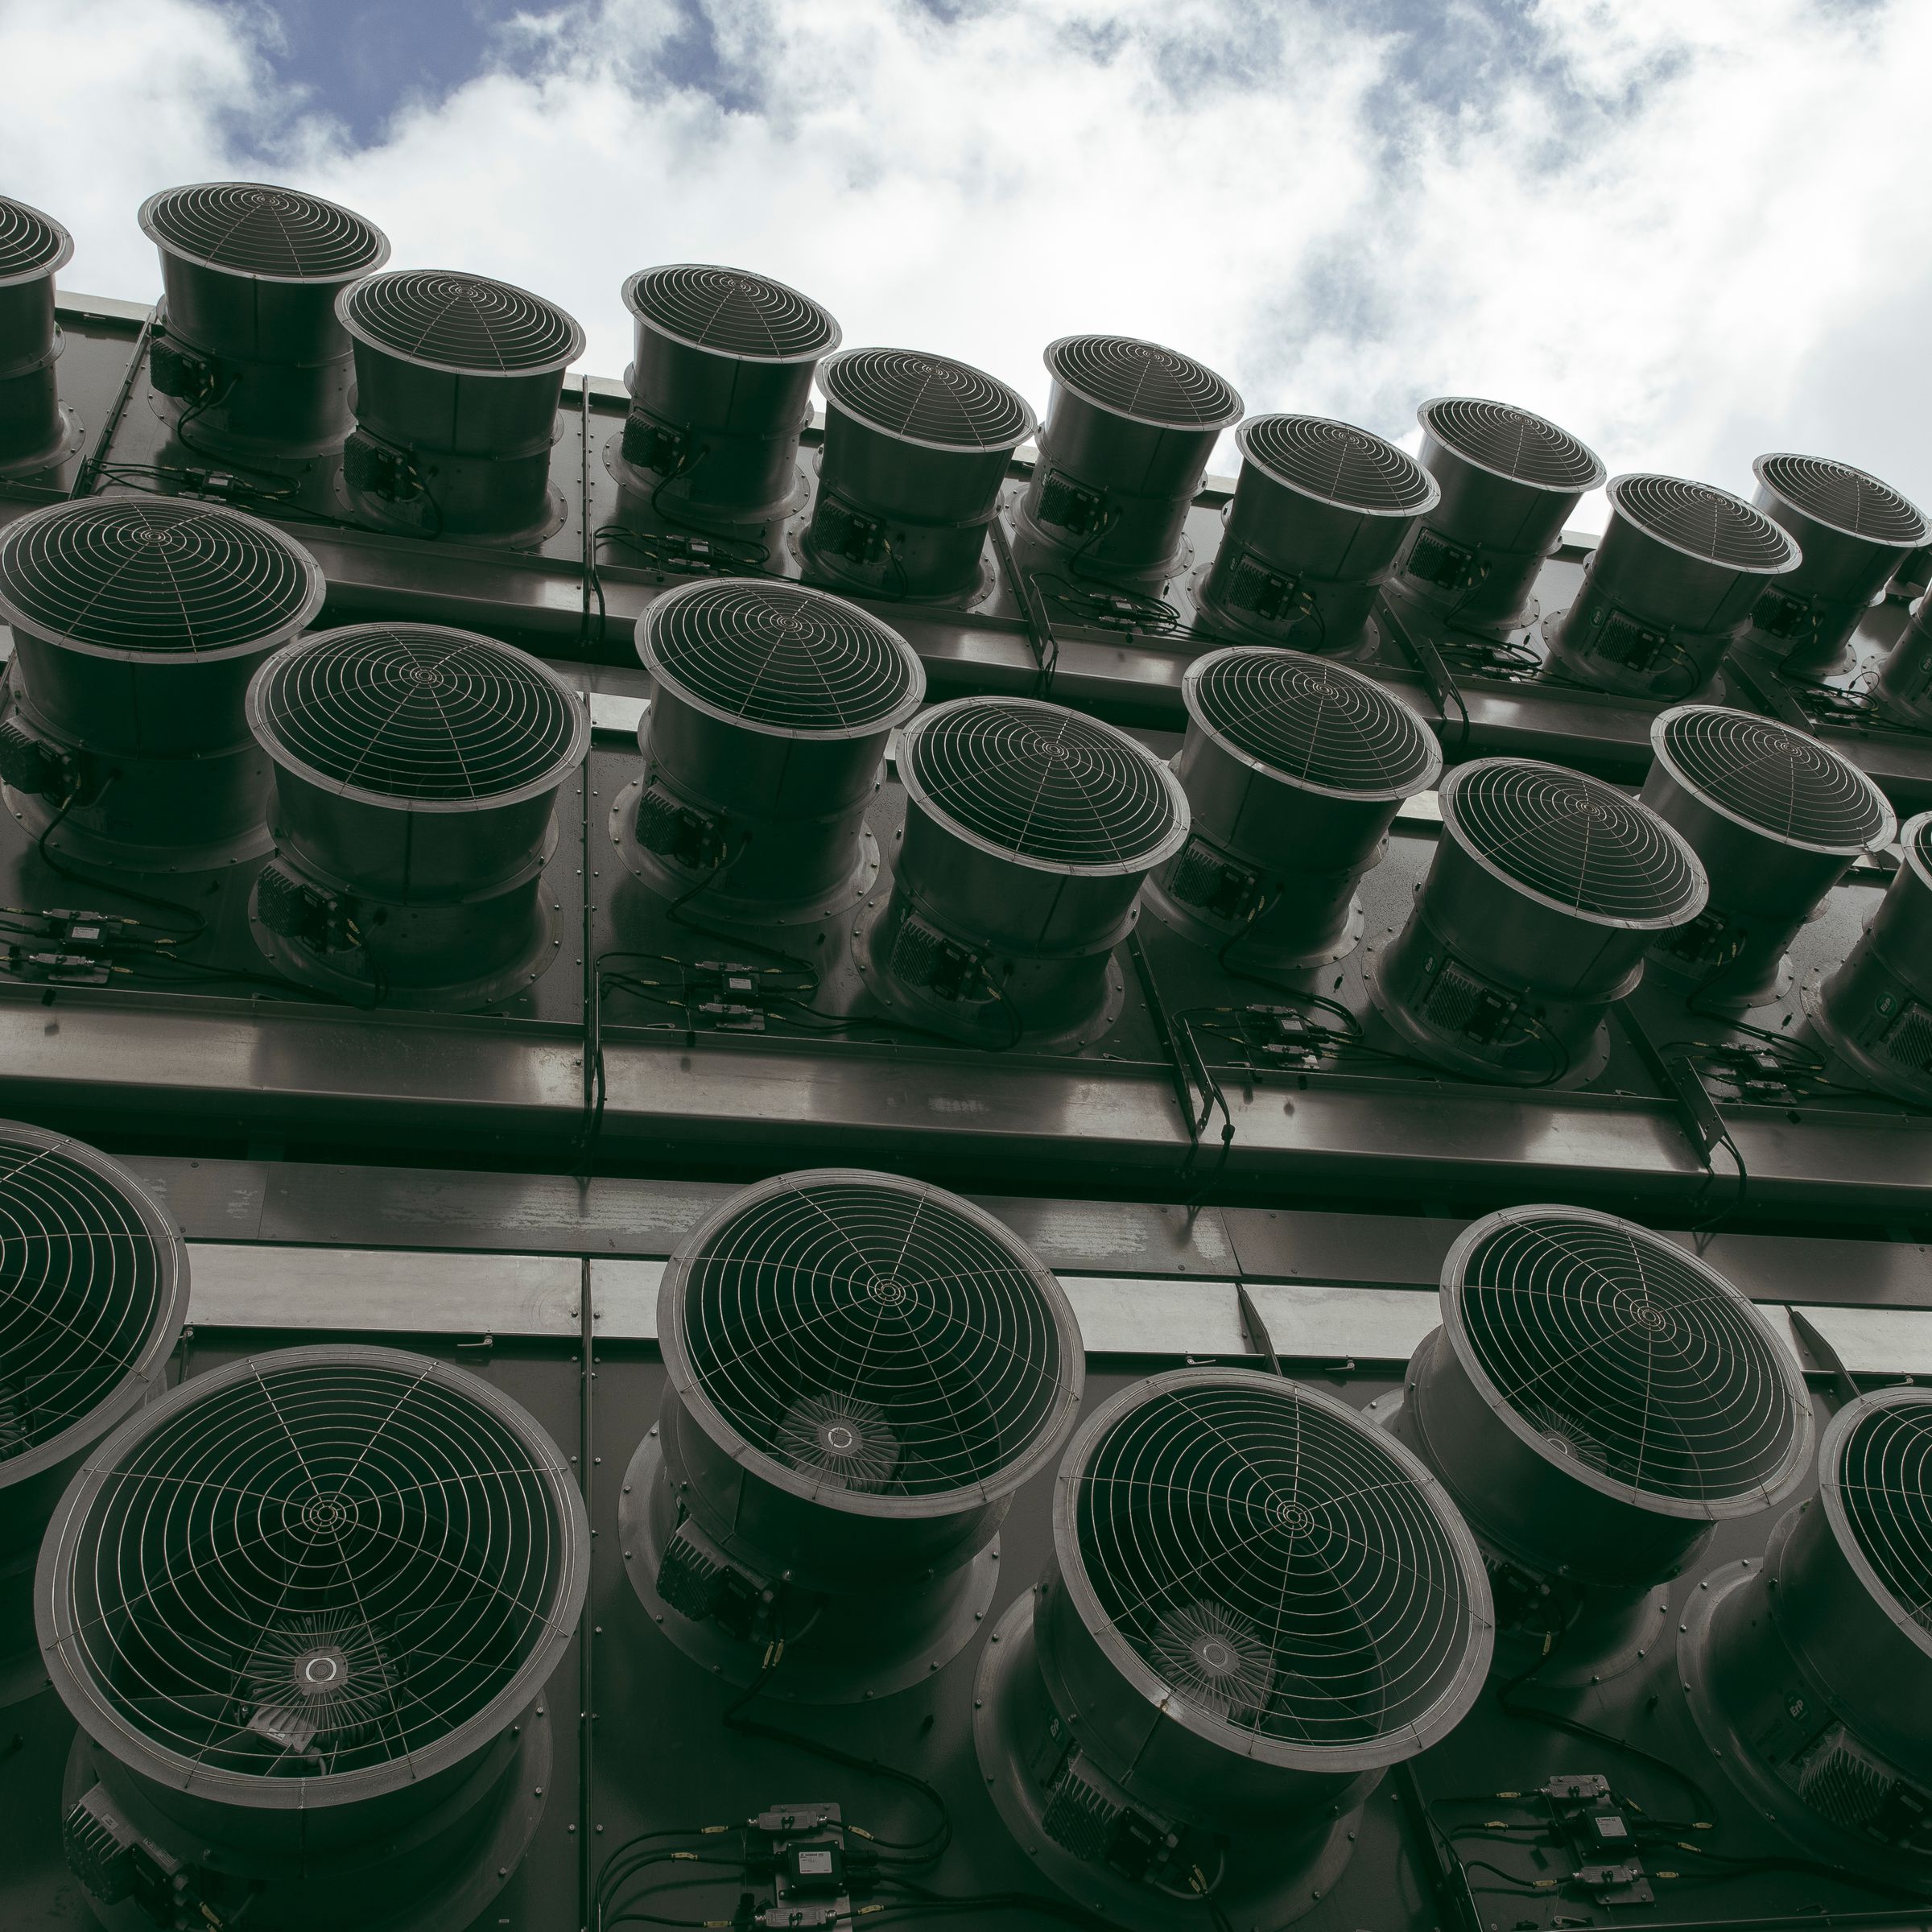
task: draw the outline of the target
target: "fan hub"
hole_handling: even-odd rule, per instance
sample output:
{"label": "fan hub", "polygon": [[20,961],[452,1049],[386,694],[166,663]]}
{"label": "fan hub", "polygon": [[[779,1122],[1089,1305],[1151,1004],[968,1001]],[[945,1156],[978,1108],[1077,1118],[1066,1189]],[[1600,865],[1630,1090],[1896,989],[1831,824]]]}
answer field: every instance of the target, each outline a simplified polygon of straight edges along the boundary
{"label": "fan hub", "polygon": [[879,1277],[871,1283],[868,1291],[873,1300],[884,1307],[896,1307],[903,1305],[908,1298],[908,1290],[903,1283],[890,1277]]}
{"label": "fan hub", "polygon": [[304,1504],[299,1514],[303,1528],[320,1537],[336,1537],[353,1524],[355,1515],[353,1505],[339,1494],[317,1494]]}
{"label": "fan hub", "polygon": [[348,1657],[341,1649],[330,1644],[303,1651],[293,1658],[291,1674],[296,1690],[308,1697],[332,1695],[349,1682],[351,1674]]}
{"label": "fan hub", "polygon": [[1286,1498],[1277,1498],[1272,1505],[1272,1515],[1277,1525],[1293,1536],[1305,1534],[1314,1527],[1314,1513],[1306,1505]]}

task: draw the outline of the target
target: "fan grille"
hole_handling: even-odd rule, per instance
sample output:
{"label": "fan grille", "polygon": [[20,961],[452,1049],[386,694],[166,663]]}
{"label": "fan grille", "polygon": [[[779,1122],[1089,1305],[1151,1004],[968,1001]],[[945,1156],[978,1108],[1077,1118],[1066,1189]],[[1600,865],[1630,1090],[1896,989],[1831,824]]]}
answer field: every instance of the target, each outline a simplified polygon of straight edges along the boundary
{"label": "fan grille", "polygon": [[1430,785],[1441,768],[1436,741],[1415,712],[1373,679],[1355,671],[1288,650],[1236,646],[1195,661],[1183,687],[1191,712],[1241,751],[1291,782],[1365,799],[1403,798]]}
{"label": "fan grille", "polygon": [[1894,827],[1893,815],[1876,786],[1856,767],[1814,738],[1774,721],[1718,706],[1685,707],[1660,720],[1662,742],[1678,774],[1703,794],[1754,825],[1794,843],[1856,854],[1886,842]]}
{"label": "fan grille", "polygon": [[1359,1417],[1290,1383],[1245,1374],[1217,1381],[1150,1385],[1093,1439],[1077,1476],[1072,1507],[1076,1558],[1105,1618],[1166,1687],[1242,1733],[1294,1744],[1337,1746],[1381,1740],[1427,1719],[1463,1678],[1486,1612],[1459,1547],[1425,1486]]}
{"label": "fan grille", "polygon": [[900,767],[922,800],[952,824],[1016,856],[1061,865],[1112,867],[1156,863],[1185,828],[1170,779],[1150,752],[1113,727],[1059,707],[1023,699],[964,700],[936,708],[909,727]]}
{"label": "fan grille", "polygon": [[299,191],[256,183],[224,182],[180,187],[154,196],[142,210],[142,225],[155,242],[186,258],[237,272],[294,280],[338,282],[369,271],[387,258],[387,240],[374,225],[345,208]]}
{"label": "fan grille", "polygon": [[1032,432],[1033,411],[1014,390],[976,368],[945,358],[892,349],[859,349],[840,353],[822,365],[819,380],[828,399],[856,419],[896,436],[943,447],[974,450],[1011,449]]}
{"label": "fan grille", "polygon": [[1640,473],[1612,479],[1608,488],[1613,510],[1638,529],[1678,549],[1738,571],[1772,574],[1788,569],[1798,554],[1790,538],[1778,525],[1742,499],[1708,485],[1666,476]]}
{"label": "fan grille", "polygon": [[71,258],[72,241],[64,227],[39,210],[10,197],[0,196],[0,279],[10,279],[55,270]]}
{"label": "fan grille", "polygon": [[77,1143],[0,1125],[0,1478],[10,1462],[53,1440],[99,1407],[136,1371],[175,1307],[179,1265],[176,1249],[132,1180]]}
{"label": "fan grille", "polygon": [[902,721],[923,695],[923,672],[914,652],[896,633],[846,601],[799,587],[729,580],[691,585],[667,595],[649,606],[640,622],[640,654],[654,678],[736,720],[784,729],[852,732]]}
{"label": "fan grille", "polygon": [[513,285],[449,270],[403,270],[373,276],[344,292],[344,322],[371,345],[462,373],[535,373],[562,369],[581,353],[585,338],[576,321],[555,305]]}
{"label": "fan grille", "polygon": [[564,1474],[542,1437],[470,1392],[469,1377],[422,1359],[371,1351],[303,1350],[242,1361],[202,1377],[116,1439],[112,1462],[92,1476],[56,1587],[73,1625],[61,1648],[66,1663],[138,1738],[201,1771],[266,1779],[311,1778],[405,1764],[477,1720],[575,1618],[567,1580],[576,1567]]}
{"label": "fan grille", "polygon": [[1159,427],[1203,430],[1226,428],[1240,419],[1241,398],[1228,383],[1200,362],[1164,346],[1138,339],[1108,336],[1075,336],[1056,341],[1045,352],[1046,364],[1053,379],[1088,401],[1113,412]]}
{"label": "fan grille", "polygon": [[1424,402],[1417,413],[1422,427],[1449,449],[1481,467],[1517,481],[1553,491],[1581,493],[1603,483],[1605,468],[1588,446],[1546,418],[1510,405],[1476,398],[1449,397]]}
{"label": "fan grille", "polygon": [[831,349],[839,340],[839,328],[827,310],[799,291],[774,280],[738,270],[712,265],[683,264],[652,268],[634,276],[625,289],[625,300],[637,315],[675,340],[724,354],[762,361],[790,361],[811,359]]}
{"label": "fan grille", "polygon": [[1721,1277],[1662,1237],[1613,1218],[1554,1208],[1520,1210],[1492,1217],[1451,1265],[1443,1293],[1492,1397],[1539,1436],[1550,1459],[1566,1459],[1638,1497],[1707,1506],[1773,1491],[1786,1482],[1810,1447],[1804,1411],[1777,1341],[1747,1299]]}
{"label": "fan grille", "polygon": [[1843,1439],[1833,1476],[1850,1534],[1884,1589],[1900,1610],[1923,1631],[1932,1636],[1932,1402],[1917,1393],[1904,1399],[1873,1406],[1852,1424]]}
{"label": "fan grille", "polygon": [[1834,529],[1865,538],[1876,545],[1910,549],[1924,544],[1932,535],[1932,526],[1917,507],[1892,487],[1862,470],[1829,460],[1781,452],[1760,458],[1753,468],[1761,481],[1809,517]]}
{"label": "fan grille", "polygon": [[823,1488],[925,1500],[1010,1488],[1071,1422],[1080,1385],[1080,1341],[1063,1297],[1051,1277],[1005,1229],[945,1192],[889,1176],[791,1175],[729,1207],[679,1260],[675,1327],[696,1385],[716,1413],[754,1451]]}
{"label": "fan grille", "polygon": [[1679,836],[1651,810],[1604,783],[1561,768],[1529,761],[1496,759],[1458,767],[1445,778],[1440,794],[1443,815],[1479,855],[1513,881],[1579,914],[1609,921],[1662,922],[1695,915],[1708,890],[1696,857]]}
{"label": "fan grille", "polygon": [[1338,421],[1306,415],[1274,415],[1250,419],[1239,431],[1236,440],[1245,459],[1270,477],[1306,495],[1340,507],[1377,514],[1418,514],[1438,500],[1440,489],[1430,473],[1403,452],[1377,435]]}
{"label": "fan grille", "polygon": [[0,614],[34,634],[61,642],[155,654],[203,654],[278,641],[312,618],[324,594],[322,573],[308,552],[265,523],[232,511],[167,498],[119,495],[58,504],[27,515],[0,531]]}
{"label": "fan grille", "polygon": [[328,782],[394,799],[429,801],[483,801],[556,781],[581,758],[588,733],[584,707],[552,673],[522,652],[476,634],[422,625],[370,624],[324,633],[288,647],[262,668],[252,695],[251,710],[274,746]]}

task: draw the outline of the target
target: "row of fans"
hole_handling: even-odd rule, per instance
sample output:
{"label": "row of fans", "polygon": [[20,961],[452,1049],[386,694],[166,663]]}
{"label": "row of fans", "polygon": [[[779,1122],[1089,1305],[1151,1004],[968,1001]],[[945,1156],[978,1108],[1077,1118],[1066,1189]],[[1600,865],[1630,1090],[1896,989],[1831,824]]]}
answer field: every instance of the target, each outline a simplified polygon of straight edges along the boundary
{"label": "row of fans", "polygon": [[[923,667],[902,636],[850,602],[771,580],[706,580],[659,597],[638,623],[638,649],[655,694],[640,733],[642,771],[613,806],[609,833],[629,867],[666,900],[700,899],[705,921],[755,931],[853,912],[853,956],[879,1004],[904,1021],[973,1043],[1080,1042],[1103,1028],[1119,993],[1113,952],[1142,906],[1242,970],[1290,973],[1349,953],[1363,929],[1356,885],[1378,859],[1401,802],[1439,783],[1445,836],[1410,919],[1360,955],[1367,996],[1403,1050],[1470,1076],[1542,1084],[1593,1065],[1608,1006],[1633,989],[1649,957],[1716,1003],[1744,1009],[1780,992],[1792,939],[1853,861],[1893,840],[1895,817],[1869,778],[1815,739],[1749,714],[1700,704],[1669,709],[1653,724],[1654,767],[1639,799],[1575,773],[1520,760],[1482,760],[1449,772],[1423,720],[1391,691],[1356,670],[1276,647],[1231,646],[1196,658],[1183,682],[1190,730],[1171,767],[1104,722],[1032,699],[964,698],[925,709]],[[486,1005],[535,979],[561,941],[541,875],[556,837],[554,801],[589,741],[585,703],[547,666],[492,639],[424,625],[365,624],[303,637],[324,592],[320,568],[291,538],[235,511],[130,494],[52,505],[0,531],[0,606],[17,642],[0,754],[9,804],[35,835],[80,859],[141,871],[221,865],[279,850],[254,887],[254,923],[264,952],[289,977],[349,997]],[[1893,887],[1852,960],[1809,996],[1817,1027],[1862,1076],[1908,1100],[1925,1098],[1932,1060],[1930,826],[1909,823]],[[868,817],[893,734],[907,812],[894,837],[890,892]]]}
{"label": "row of fans", "polygon": [[[1245,1370],[1195,1366],[1127,1386],[1084,1417],[1082,1340],[1061,1284],[990,1214],[935,1187],[873,1172],[820,1170],[781,1176],[733,1195],[688,1236],[665,1271],[658,1310],[667,1393],[624,1478],[617,1543],[643,1609],[679,1649],[729,1682],[819,1704],[891,1695],[956,1657],[993,1604],[997,1530],[1017,1492],[1057,1464],[1048,1568],[990,1633],[978,1662],[974,1740],[987,1789],[1022,1846],[1067,1894],[1126,1926],[1194,1925],[1204,1891],[1244,1927],[1294,1918],[1333,1882],[1381,1772],[1445,1737],[1496,1670],[1581,1682],[1650,1663],[1750,1798],[1834,1860],[1926,1883],[1932,1784],[1932,1395],[1898,1388],[1850,1402],[1824,1434],[1818,1498],[1781,1518],[1765,1558],[1717,1572],[1668,1645],[1666,1591],[1724,1523],[1787,1503],[1811,1466],[1814,1423],[1798,1364],[1744,1295],[1672,1241],[1608,1216],[1554,1206],[1496,1212],[1467,1229],[1444,1263],[1440,1315],[1397,1392],[1362,1414],[1312,1387]],[[109,1923],[333,1925],[359,1900],[359,1923],[453,1931],[481,1912],[534,1835],[553,1750],[543,1695],[581,1613],[591,1539],[566,1459],[518,1406],[467,1373],[391,1350],[338,1344],[248,1356],[163,1391],[189,1293],[184,1249],[141,1186],[112,1160],[71,1140],[11,1125],[0,1133],[0,1695],[18,1699],[51,1681],[79,1723],[65,1792],[68,1860]]]}
{"label": "row of fans", "polygon": [[[1415,600],[1461,626],[1504,637],[1542,620],[1549,669],[1603,689],[1683,699],[1704,690],[1732,644],[1806,679],[1842,669],[1859,620],[1932,527],[1896,489],[1843,463],[1781,452],[1758,459],[1754,503],[1698,482],[1641,473],[1610,481],[1611,522],[1567,611],[1542,613],[1534,586],[1579,497],[1605,480],[1602,462],[1569,431],[1521,408],[1468,397],[1425,402],[1419,462],[1372,431],[1306,415],[1249,417],[1227,381],[1180,352],[1124,336],[1063,337],[1045,352],[1053,387],[1045,422],[1004,382],[953,360],[891,349],[839,349],[840,327],[820,304],[777,281],[733,269],[687,263],[640,271],[623,285],[636,327],[630,416],[605,459],[638,515],[721,531],[753,532],[804,502],[798,447],[815,371],[828,405],[815,500],[799,543],[815,575],[896,597],[972,601],[989,585],[986,542],[1013,453],[1037,429],[1038,452],[1013,527],[1028,565],[1159,595],[1192,566],[1187,514],[1219,436],[1238,423],[1242,469],[1215,556],[1189,579],[1197,609],[1220,630],[1251,640],[1342,654],[1366,643],[1379,591]],[[165,190],[143,204],[141,222],[159,250],[166,294],[149,373],[193,447],[239,461],[341,451],[347,506],[379,528],[515,544],[554,532],[565,512],[549,477],[562,376],[585,339],[572,318],[528,291],[451,270],[382,271],[388,241],[354,213],[285,188],[224,182]],[[0,453],[29,469],[68,447],[54,382],[53,274],[71,252],[64,229],[38,211],[9,203],[0,296]],[[1893,651],[1878,685],[1880,701],[1909,722],[1932,720],[1932,634],[1915,626]]]}

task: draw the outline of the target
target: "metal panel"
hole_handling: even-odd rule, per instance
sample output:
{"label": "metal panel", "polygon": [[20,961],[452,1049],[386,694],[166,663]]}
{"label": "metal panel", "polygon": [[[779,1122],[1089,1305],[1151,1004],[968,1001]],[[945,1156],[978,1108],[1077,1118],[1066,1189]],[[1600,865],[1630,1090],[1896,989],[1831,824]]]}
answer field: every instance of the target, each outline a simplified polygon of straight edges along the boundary
{"label": "metal panel", "polygon": [[1330,1360],[1348,1363],[1406,1363],[1421,1340],[1439,1323],[1438,1295],[1422,1290],[1335,1286],[1296,1285],[1290,1286],[1257,1286],[1249,1290],[1276,1354],[1285,1360]]}
{"label": "metal panel", "polygon": [[1089,1355],[1243,1356],[1250,1351],[1241,1322],[1233,1283],[1062,1275],[1059,1278],[1075,1310]]}

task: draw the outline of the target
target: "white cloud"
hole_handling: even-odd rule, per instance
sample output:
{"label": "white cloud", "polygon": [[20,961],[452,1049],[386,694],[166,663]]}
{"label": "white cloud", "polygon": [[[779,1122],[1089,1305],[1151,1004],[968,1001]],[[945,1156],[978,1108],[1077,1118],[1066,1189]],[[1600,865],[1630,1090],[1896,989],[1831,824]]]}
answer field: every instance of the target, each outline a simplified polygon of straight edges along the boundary
{"label": "white cloud", "polygon": [[1335,413],[1400,435],[1418,397],[1449,389],[1499,395],[1545,410],[1597,445],[1613,469],[1662,467],[1747,489],[1753,453],[1794,445],[1868,464],[1932,506],[1926,340],[1932,318],[1932,135],[1918,101],[1932,54],[1932,8],[1758,0],[1526,0],[1519,16],[1488,0],[1441,9],[1422,45],[1358,7],[1233,0],[995,0],[949,22],[895,0],[715,0],[708,88],[696,84],[687,17],[668,0],[597,0],[539,12],[505,38],[500,68],[397,117],[380,145],[359,151],[271,76],[250,14],[195,0],[0,0],[0,46],[14,108],[0,127],[0,178],[76,230],[72,287],[145,297],[156,277],[133,215],[143,195],[171,181],[262,169],[351,203],[389,230],[398,265],[456,265],[525,283],[565,304],[589,331],[588,365],[615,374],[629,357],[621,279],[653,260],[718,259],[776,273],[829,304],[852,341],[922,346],[980,362],[1043,401],[1040,346],[1070,329],[1116,329],[1166,339],[1223,369],[1250,406]]}

